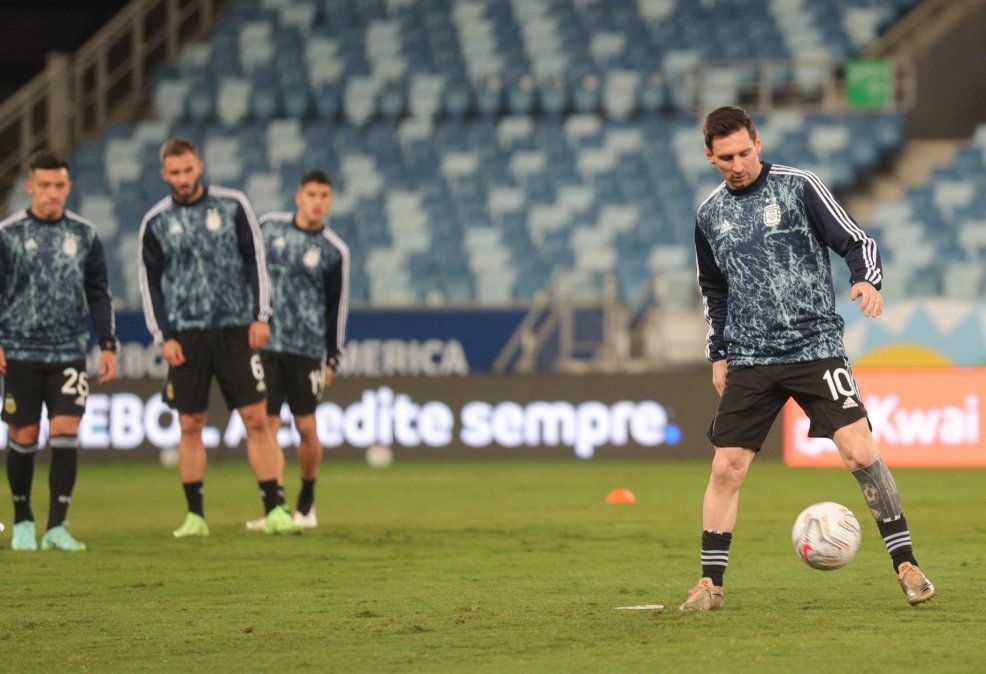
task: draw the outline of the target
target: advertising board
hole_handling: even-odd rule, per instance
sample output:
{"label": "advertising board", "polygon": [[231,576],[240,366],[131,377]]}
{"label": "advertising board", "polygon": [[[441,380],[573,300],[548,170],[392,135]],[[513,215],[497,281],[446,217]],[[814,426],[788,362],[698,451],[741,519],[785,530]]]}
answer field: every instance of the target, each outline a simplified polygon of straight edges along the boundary
{"label": "advertising board", "polygon": [[[986,442],[982,430],[982,404],[986,397],[986,368],[954,368],[949,369],[901,370],[858,369],[853,373],[883,458],[889,466],[911,467],[986,467]],[[799,467],[826,467],[843,466],[836,449],[831,440],[807,438],[808,419],[792,400],[784,409],[784,460],[789,465]]]}

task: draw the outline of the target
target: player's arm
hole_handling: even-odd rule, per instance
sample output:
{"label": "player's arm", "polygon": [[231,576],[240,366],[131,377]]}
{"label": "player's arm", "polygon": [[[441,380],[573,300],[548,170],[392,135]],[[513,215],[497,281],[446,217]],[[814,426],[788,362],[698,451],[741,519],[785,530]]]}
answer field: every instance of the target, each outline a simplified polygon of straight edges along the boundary
{"label": "player's arm", "polygon": [[255,321],[267,323],[271,317],[270,289],[265,250],[258,222],[248,202],[240,200],[236,213],[236,230],[239,251],[243,260],[247,281],[252,289],[254,302],[253,315]]}
{"label": "player's arm", "polygon": [[[2,296],[6,286],[8,267],[7,254],[5,246],[0,243],[0,296]],[[4,350],[2,345],[0,345],[0,375],[6,375],[7,369],[7,364]]]}
{"label": "player's arm", "polygon": [[715,259],[710,243],[696,222],[695,233],[695,241],[699,288],[703,298],[703,312],[709,327],[707,338],[706,357],[712,364],[712,384],[721,396],[725,387],[727,346],[724,336],[728,303],[728,286],[724,275]]}
{"label": "player's arm", "polygon": [[340,253],[340,258],[338,262],[327,269],[324,278],[325,297],[326,353],[328,369],[334,372],[337,368],[344,346],[348,315],[350,258],[348,247],[338,241],[336,247]]}
{"label": "player's arm", "polygon": [[116,377],[116,364],[115,353],[117,349],[117,341],[115,333],[115,319],[108,279],[104,250],[99,237],[95,235],[85,262],[84,279],[84,289],[101,353],[99,365],[99,381],[104,384]]}
{"label": "player's arm", "polygon": [[174,338],[174,332],[168,320],[162,283],[162,279],[165,267],[165,261],[162,249],[147,220],[142,225],[139,237],[138,266],[139,283],[142,299],[142,305],[148,330],[152,336],[155,344],[161,345],[162,355],[170,365],[177,366],[185,361],[180,346]]}
{"label": "player's arm", "polygon": [[728,287],[725,277],[715,259],[711,246],[702,230],[696,224],[695,233],[695,241],[699,288],[703,298],[703,307],[705,318],[710,327],[707,339],[706,359],[713,362],[726,359],[727,347],[724,337],[724,333],[727,315]]}
{"label": "player's arm", "polygon": [[248,332],[249,345],[252,350],[262,348],[268,341],[270,334],[268,322],[271,316],[270,293],[270,285],[266,262],[266,256],[262,237],[256,217],[248,201],[244,198],[239,200],[235,221],[239,252],[242,257],[247,281],[251,288],[254,302],[253,311],[253,319]]}
{"label": "player's arm", "polygon": [[868,316],[878,316],[882,311],[883,303],[880,291],[883,279],[880,253],[875,241],[864,232],[817,176],[809,173],[805,185],[804,201],[809,220],[820,240],[845,259],[851,275],[850,279],[851,285],[850,300],[861,298],[861,310]]}

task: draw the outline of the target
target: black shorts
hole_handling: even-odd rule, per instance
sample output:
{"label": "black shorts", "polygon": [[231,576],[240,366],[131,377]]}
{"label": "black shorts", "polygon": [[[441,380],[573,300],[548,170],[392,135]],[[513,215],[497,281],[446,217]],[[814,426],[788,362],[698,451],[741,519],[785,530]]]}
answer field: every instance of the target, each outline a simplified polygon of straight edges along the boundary
{"label": "black shorts", "polygon": [[82,417],[89,392],[89,385],[85,361],[80,359],[58,363],[9,360],[7,364],[7,373],[3,378],[3,403],[2,420],[12,426],[21,427],[40,423],[43,402],[46,407],[49,420],[56,415]]}
{"label": "black shorts", "polygon": [[249,347],[248,326],[233,326],[228,328],[183,331],[176,333],[174,338],[181,344],[186,362],[180,366],[169,368],[163,396],[164,402],[180,413],[187,414],[207,411],[212,377],[216,378],[227,406],[232,410],[264,400],[267,390],[260,354]]}
{"label": "black shorts", "polygon": [[760,366],[738,366],[728,368],[726,384],[715,416],[708,430],[708,437],[716,447],[742,447],[759,451],[776,417],[790,397],[794,398],[810,419],[809,436],[831,438],[836,430],[867,416],[848,362],[841,358],[829,358],[810,362]]}
{"label": "black shorts", "polygon": [[262,359],[268,387],[267,410],[269,416],[279,416],[282,405],[286,399],[293,415],[302,416],[314,413],[322,394],[324,382],[325,366],[321,361],[291,354],[276,352],[262,352]]}

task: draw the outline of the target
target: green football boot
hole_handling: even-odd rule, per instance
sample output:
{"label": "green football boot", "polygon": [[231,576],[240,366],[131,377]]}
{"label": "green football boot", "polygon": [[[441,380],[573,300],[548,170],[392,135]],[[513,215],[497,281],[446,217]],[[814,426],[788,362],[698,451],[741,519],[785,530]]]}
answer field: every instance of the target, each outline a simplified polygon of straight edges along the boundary
{"label": "green football boot", "polygon": [[266,515],[264,526],[264,532],[268,534],[283,534],[288,535],[301,533],[301,527],[293,522],[290,512],[285,506],[278,506]]}
{"label": "green football boot", "polygon": [[11,549],[19,551],[37,551],[35,522],[31,520],[25,520],[14,525],[12,529],[12,536]]}
{"label": "green football boot", "polygon": [[41,550],[58,550],[72,552],[80,552],[86,550],[86,545],[75,539],[69,532],[64,524],[62,524],[46,531],[41,540]]}
{"label": "green football boot", "polygon": [[202,516],[191,512],[187,514],[185,519],[181,526],[172,533],[175,538],[194,537],[208,537],[209,531],[206,521]]}

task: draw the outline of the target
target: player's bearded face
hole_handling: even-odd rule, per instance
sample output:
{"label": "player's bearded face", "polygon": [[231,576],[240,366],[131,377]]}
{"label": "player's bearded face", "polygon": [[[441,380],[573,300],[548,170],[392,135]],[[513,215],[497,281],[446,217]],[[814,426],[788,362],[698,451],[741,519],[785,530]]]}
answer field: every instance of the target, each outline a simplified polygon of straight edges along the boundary
{"label": "player's bearded face", "polygon": [[752,139],[747,129],[743,128],[728,136],[714,138],[712,142],[712,150],[706,149],[707,159],[715,166],[731,189],[742,189],[753,183],[759,176],[761,169],[760,159],[761,143],[759,135]]}
{"label": "player's bearded face", "polygon": [[302,219],[311,227],[316,227],[322,224],[330,209],[333,197],[332,188],[328,185],[313,182],[309,182],[302,186],[296,194],[295,201]]}
{"label": "player's bearded face", "polygon": [[31,210],[37,215],[45,219],[53,220],[61,217],[64,211],[64,207],[70,192],[72,183],[69,178],[68,171],[64,168],[57,169],[35,169],[28,178],[25,184],[27,190],[32,199]]}
{"label": "player's bearded face", "polygon": [[190,201],[199,196],[201,189],[201,176],[203,172],[203,165],[200,159],[190,151],[180,155],[165,157],[161,172],[164,179],[170,186],[175,199],[180,202]]}

